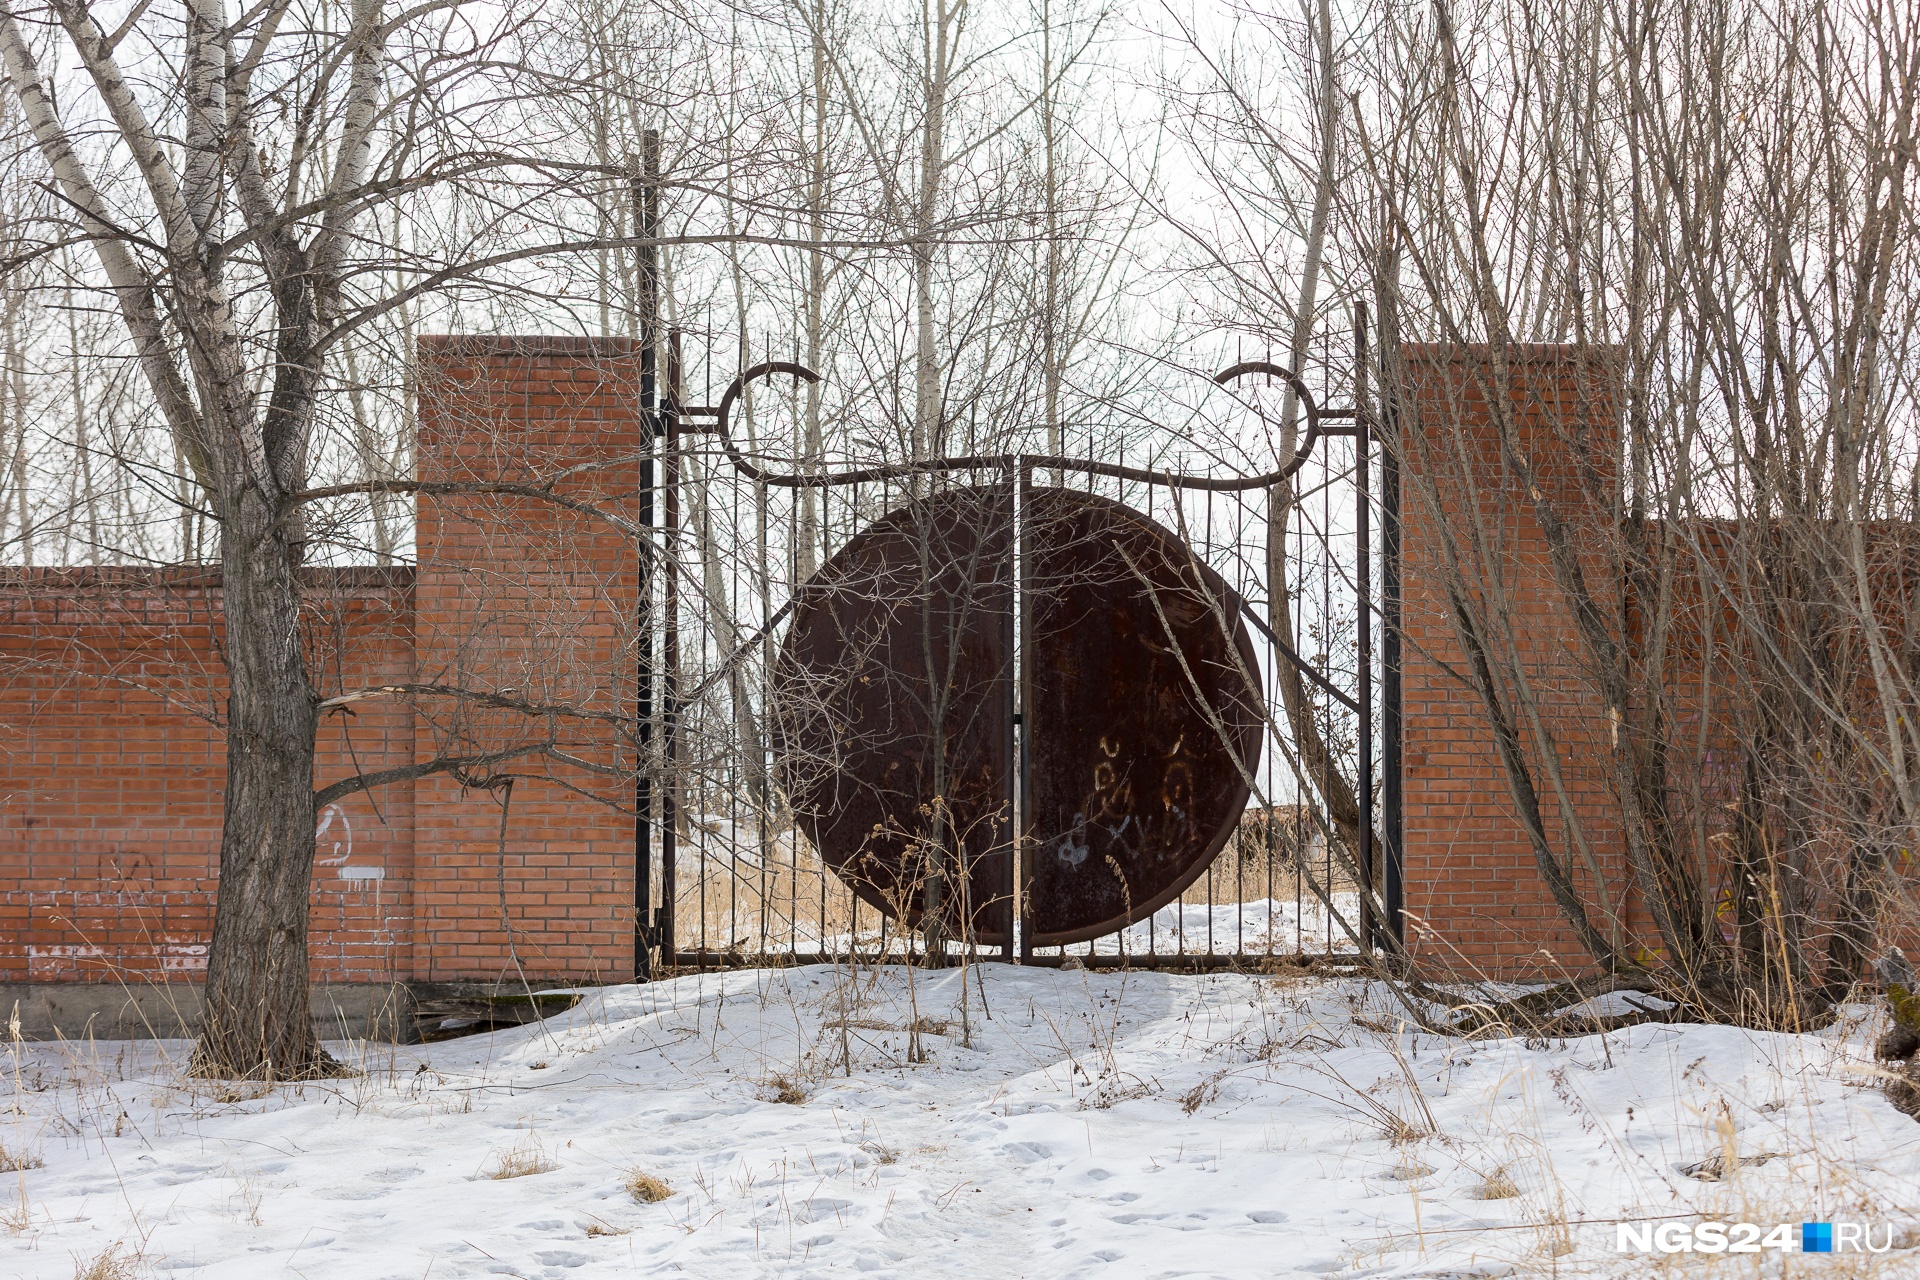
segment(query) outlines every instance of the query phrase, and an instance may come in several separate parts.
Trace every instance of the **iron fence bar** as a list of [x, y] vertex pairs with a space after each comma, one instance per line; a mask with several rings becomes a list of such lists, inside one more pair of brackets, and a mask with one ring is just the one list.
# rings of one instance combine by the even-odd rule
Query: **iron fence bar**
[[[1216, 874], [1218, 860], [1217, 855], [1206, 867], [1205, 876], [1207, 883], [1207, 908], [1208, 954], [1216, 952], [1215, 930], [1218, 904], [1218, 878]], [[1214, 504], [1210, 496], [1206, 501], [1202, 537], [1204, 546], [1211, 548], [1213, 543]], [[1175, 489], [1168, 494], [1172, 503], [1179, 511], [1183, 495]], [[1180, 519], [1176, 524], [1176, 528], [1185, 528], [1187, 523], [1183, 510]], [[1240, 943], [1236, 941], [1236, 951], [1240, 950]]]
[[[1214, 953], [1070, 952], [1062, 945], [1054, 953], [1038, 955], [1026, 962], [1034, 966], [1057, 968], [1070, 958], [1088, 970], [1136, 969], [1181, 972], [1232, 972], [1247, 964], [1268, 958], [1258, 953]], [[884, 950], [862, 953], [845, 953], [823, 950], [783, 953], [772, 958], [734, 950], [692, 950], [673, 953], [672, 966], [706, 971], [763, 966], [776, 958], [782, 967], [845, 964], [876, 966], [901, 957]], [[1301, 972], [1324, 971], [1344, 975], [1353, 971], [1347, 965], [1357, 963], [1359, 957], [1341, 953], [1301, 954], [1282, 957]], [[1265, 968], [1247, 971], [1272, 972]]]
[[[1017, 702], [1016, 812], [1018, 833], [1015, 845], [1019, 930], [1018, 963], [1031, 964], [1034, 958], [1034, 917], [1032, 909], [1033, 857], [1031, 830], [1031, 746], [1034, 722], [1031, 689], [1031, 628], [1030, 593], [1018, 578], [1013, 584], [1018, 612], [1014, 676], [1018, 683]], [[1015, 502], [1012, 538], [1019, 572], [1023, 577], [1030, 569], [1022, 535], [1033, 486], [1033, 468], [1022, 461], [1015, 463]]]
[[[663, 447], [661, 471], [665, 544], [668, 550], [662, 587], [663, 624], [661, 714], [662, 786], [659, 798], [662, 895], [667, 905], [660, 926], [660, 945], [664, 953], [676, 951], [677, 813], [677, 745], [679, 644], [678, 595], [679, 469], [677, 451], [679, 443], [677, 400], [680, 393], [681, 363], [678, 330], [669, 335], [667, 392], [659, 416]], [[702, 859], [700, 882], [702, 899], [701, 928], [705, 933], [705, 863]]]
[[[1010, 610], [1003, 620], [1005, 651], [1014, 665], [1007, 673], [1007, 756], [1018, 770], [1024, 751], [1021, 732], [1024, 707], [1021, 697], [1019, 655], [1024, 638], [1019, 632], [1014, 614]], [[1000, 949], [1002, 961], [1013, 962], [1016, 950], [1015, 933], [1018, 868], [1020, 856], [1019, 841], [1019, 822], [1015, 804], [1011, 802], [1010, 798], [1007, 817], [1007, 850], [1004, 875], [1000, 887], [1005, 907], [994, 912], [997, 921], [1003, 908], [1005, 920]], [[1021, 516], [1018, 473], [1010, 467], [1005, 476], [1009, 519], [1012, 523], [1008, 545], [1009, 560], [1007, 566], [1010, 587], [1017, 601], [1021, 594], [1018, 530]]]
[[1356, 302], [1352, 313], [1355, 372], [1354, 398], [1361, 416], [1355, 436], [1355, 489], [1358, 682], [1359, 686], [1358, 741], [1359, 760], [1357, 770], [1360, 867], [1365, 883], [1359, 896], [1362, 910], [1360, 935], [1374, 946], [1381, 923], [1373, 918], [1372, 895], [1375, 873], [1373, 764], [1374, 760], [1373, 723], [1371, 541], [1369, 424], [1364, 416], [1368, 379], [1368, 314], [1364, 302]]
[[[670, 891], [663, 892], [664, 908], [656, 907], [652, 899], [652, 761], [654, 698], [652, 595], [655, 558], [642, 554], [636, 614], [636, 730], [638, 757], [635, 784], [635, 877], [634, 978], [647, 981], [652, 975], [651, 953], [659, 943], [660, 912], [670, 917], [675, 905]], [[658, 219], [660, 134], [651, 128], [642, 134], [643, 173], [633, 179], [631, 191], [640, 238], [638, 282], [640, 322], [640, 430], [645, 444], [639, 486], [639, 525], [651, 531], [655, 517], [654, 460], [657, 439], [658, 250], [654, 237]]]
[[[1214, 382], [1224, 384], [1249, 373], [1265, 373], [1285, 379], [1294, 389], [1307, 418], [1308, 428], [1293, 457], [1280, 470], [1255, 476], [1217, 477], [1148, 469], [1058, 455], [1034, 454], [981, 454], [936, 458], [833, 473], [776, 473], [762, 469], [741, 452], [728, 431], [732, 407], [750, 382], [766, 376], [787, 375], [817, 383], [821, 375], [793, 361], [769, 361], [754, 365], [736, 377], [721, 398], [708, 431], [720, 437], [722, 447], [737, 470], [762, 483], [785, 488], [813, 488], [964, 470], [1002, 470], [1011, 466], [1038, 467], [1186, 489], [1231, 492], [1271, 487], [1301, 470], [1321, 435], [1351, 434], [1352, 428], [1321, 429], [1320, 421], [1327, 411], [1321, 410], [1302, 381], [1290, 371], [1265, 361], [1241, 362], [1215, 376]], [[1351, 409], [1337, 416], [1352, 417]]]

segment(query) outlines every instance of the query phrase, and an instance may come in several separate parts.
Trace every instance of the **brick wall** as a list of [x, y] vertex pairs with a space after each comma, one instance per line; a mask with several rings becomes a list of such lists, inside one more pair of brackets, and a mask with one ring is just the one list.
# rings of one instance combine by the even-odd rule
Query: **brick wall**
[[[467, 494], [419, 499], [417, 569], [308, 570], [307, 640], [322, 697], [400, 684], [452, 686], [588, 715], [524, 715], [453, 697], [365, 698], [322, 719], [317, 782], [446, 755], [481, 756], [538, 747], [466, 769], [350, 796], [322, 812], [313, 887], [312, 970], [317, 981], [618, 979], [632, 974], [633, 864], [630, 798], [631, 749], [617, 721], [631, 715], [637, 564], [631, 539], [615, 526], [537, 499]], [[197, 980], [203, 973], [215, 888], [224, 773], [220, 590], [214, 570], [0, 569], [0, 981]], [[637, 356], [625, 342], [435, 338], [422, 341], [421, 456], [424, 479], [542, 483], [558, 470], [589, 465], [555, 490], [633, 519], [638, 485]], [[509, 770], [517, 774], [501, 858], [499, 788], [476, 787]]]
[[[13, 569], [0, 574], [0, 884], [0, 981], [98, 981], [116, 976], [196, 978], [203, 972], [212, 909], [224, 781], [224, 749], [215, 722], [224, 708], [218, 578], [205, 570]], [[392, 794], [352, 797], [338, 806], [321, 840], [313, 894], [315, 972], [340, 981], [381, 981], [404, 975], [411, 905], [406, 894], [413, 841], [411, 795], [401, 787]], [[406, 570], [308, 571], [307, 641], [324, 693], [412, 679], [412, 573]], [[361, 706], [347, 738], [342, 720], [330, 720], [318, 743], [321, 784], [355, 771], [406, 763], [413, 752], [412, 716], [398, 707], [374, 703]]]

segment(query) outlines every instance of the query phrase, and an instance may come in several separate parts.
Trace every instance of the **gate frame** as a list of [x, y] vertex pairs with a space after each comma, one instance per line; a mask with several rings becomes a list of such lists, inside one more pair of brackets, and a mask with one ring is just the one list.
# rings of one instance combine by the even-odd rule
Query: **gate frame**
[[[1370, 892], [1361, 894], [1360, 934], [1375, 953], [1404, 947], [1403, 776], [1400, 465], [1391, 433], [1398, 421], [1388, 378], [1382, 378], [1382, 408], [1369, 406], [1369, 313], [1364, 302], [1353, 304], [1354, 405], [1321, 409], [1298, 373], [1268, 360], [1240, 361], [1212, 377], [1217, 386], [1260, 374], [1287, 384], [1304, 411], [1307, 426], [1292, 456], [1278, 470], [1249, 476], [1156, 470], [1063, 455], [1018, 452], [950, 456], [831, 472], [769, 471], [742, 454], [729, 432], [731, 411], [751, 383], [776, 375], [816, 384], [823, 376], [796, 361], [764, 360], [737, 374], [714, 405], [687, 404], [684, 399], [681, 331], [668, 330], [666, 388], [659, 387], [659, 262], [650, 238], [641, 251], [641, 424], [647, 447], [641, 460], [640, 525], [654, 530], [657, 503], [670, 544], [679, 526], [677, 447], [683, 435], [715, 435], [737, 474], [770, 488], [817, 489], [963, 471], [995, 472], [1017, 486], [1023, 504], [1037, 468], [1211, 493], [1270, 489], [1301, 471], [1321, 437], [1354, 439], [1358, 699], [1349, 697], [1297, 653], [1244, 599], [1240, 610], [1277, 656], [1357, 716], [1360, 867], [1370, 891], [1376, 879], [1374, 852], [1379, 849], [1382, 920], [1374, 920]], [[678, 674], [679, 657], [677, 568], [669, 557], [661, 583], [660, 649], [664, 671], [654, 671], [654, 559], [643, 555], [637, 613], [636, 735], [643, 754], [653, 741], [653, 719], [660, 717], [660, 787], [643, 758], [635, 783], [635, 978], [644, 982], [655, 975], [654, 952], [667, 969], [725, 967], [729, 955], [680, 950], [675, 934]], [[1382, 443], [1382, 695], [1376, 707], [1373, 636], [1371, 444]], [[1076, 957], [1084, 962], [1147, 968], [1228, 968], [1253, 956], [1210, 953]], [[643, 147], [644, 176], [634, 180], [643, 236], [658, 218], [658, 134], [648, 130]], [[1064, 957], [1034, 956], [1031, 929], [1023, 929], [1017, 956], [1009, 939], [999, 958], [1014, 964], [1058, 963]], [[796, 597], [790, 596], [736, 652], [749, 653], [788, 617]], [[1374, 823], [1376, 744], [1372, 720], [1377, 709], [1382, 717], [1378, 762], [1382, 767], [1381, 828]], [[661, 903], [652, 902], [653, 840], [656, 802], [660, 832]], [[1028, 865], [1025, 821], [1013, 846], [1014, 875], [1022, 879]], [[1020, 730], [1014, 766], [1025, 803], [1028, 742]], [[826, 962], [832, 957], [783, 953], [752, 957], [762, 963]]]

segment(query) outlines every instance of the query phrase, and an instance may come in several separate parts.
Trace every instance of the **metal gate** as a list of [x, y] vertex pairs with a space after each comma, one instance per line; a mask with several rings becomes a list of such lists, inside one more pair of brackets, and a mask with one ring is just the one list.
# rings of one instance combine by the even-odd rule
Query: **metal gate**
[[[680, 334], [670, 335], [664, 380], [643, 344], [642, 409], [655, 446], [643, 469], [642, 517], [660, 550], [643, 571], [637, 704], [645, 762], [635, 795], [639, 971], [925, 955], [927, 947], [1031, 963], [1199, 967], [1259, 966], [1355, 954], [1398, 926], [1397, 478], [1370, 411], [1366, 311], [1356, 306], [1351, 351], [1297, 374], [1269, 360], [1235, 361], [1207, 391], [1264, 424], [1292, 425], [1266, 468], [1199, 456], [1176, 428], [1069, 426], [1052, 454], [1011, 447], [952, 456], [811, 458], [803, 463], [753, 428], [752, 403], [819, 379], [796, 361], [756, 363], [705, 405], [685, 397]], [[1335, 841], [1358, 852], [1377, 910], [1336, 856]]]

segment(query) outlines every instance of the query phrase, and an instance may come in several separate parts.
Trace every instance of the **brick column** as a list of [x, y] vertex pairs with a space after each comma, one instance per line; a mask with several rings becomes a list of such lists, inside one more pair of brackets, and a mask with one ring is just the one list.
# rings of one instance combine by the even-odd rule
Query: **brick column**
[[[1572, 615], [1555, 579], [1533, 501], [1507, 474], [1493, 417], [1497, 396], [1514, 416], [1521, 445], [1546, 495], [1575, 529], [1585, 574], [1612, 620], [1619, 614], [1620, 587], [1607, 555], [1620, 472], [1616, 350], [1540, 344], [1507, 347], [1502, 375], [1486, 347], [1419, 344], [1405, 348], [1409, 385], [1404, 439], [1404, 556], [1405, 860], [1410, 942], [1425, 965], [1508, 976], [1557, 975], [1585, 966], [1585, 953], [1548, 894], [1478, 695], [1456, 675], [1470, 666], [1445, 588], [1451, 575], [1479, 613], [1511, 619], [1487, 630], [1490, 643], [1513, 643], [1525, 684], [1539, 709], [1539, 725], [1528, 724], [1515, 690], [1507, 689], [1554, 853], [1572, 864], [1579, 893], [1602, 932], [1601, 884], [1618, 912], [1627, 905], [1627, 879], [1607, 764], [1609, 721], [1585, 671]], [[1600, 872], [1597, 878], [1576, 850], [1578, 832]]]
[[[417, 904], [413, 976], [423, 980], [620, 981], [631, 974], [634, 882], [631, 756], [607, 717], [632, 715], [637, 558], [631, 539], [611, 524], [533, 498], [463, 494], [418, 500], [417, 667], [421, 681], [589, 714], [529, 716], [453, 697], [425, 699], [416, 722], [416, 755], [421, 760], [549, 744], [583, 766], [534, 753], [420, 781], [415, 788]], [[421, 340], [419, 475], [425, 480], [545, 482], [564, 470], [597, 463], [559, 483], [557, 491], [634, 518], [639, 480], [638, 353], [626, 340], [436, 337]], [[501, 791], [470, 785], [507, 772], [517, 775], [500, 856]]]

